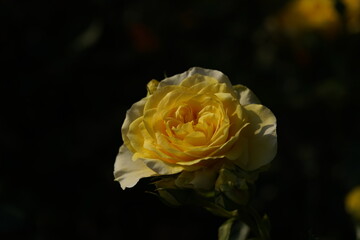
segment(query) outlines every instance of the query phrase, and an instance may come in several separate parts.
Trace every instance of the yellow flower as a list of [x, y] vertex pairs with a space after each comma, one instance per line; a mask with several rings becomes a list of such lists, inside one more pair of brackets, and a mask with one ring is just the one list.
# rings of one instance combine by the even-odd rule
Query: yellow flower
[[[295, 36], [303, 32], [315, 30], [331, 35], [337, 33], [342, 26], [342, 22], [341, 17], [335, 6], [337, 1], [333, 0], [292, 0], [283, 10], [277, 20], [280, 26], [288, 35]], [[345, 25], [349, 32], [355, 33], [360, 31], [360, 0], [341, 0], [345, 10]]]
[[345, 202], [345, 206], [346, 210], [355, 220], [360, 221], [360, 186], [356, 186], [352, 191], [350, 191], [346, 197]]
[[208, 187], [208, 179], [216, 180], [216, 166], [225, 161], [230, 161], [245, 170], [255, 170], [269, 163], [275, 156], [277, 147], [276, 124], [276, 118], [269, 109], [259, 103], [258, 99], [247, 87], [240, 85], [232, 86], [227, 76], [218, 71], [194, 67], [185, 72], [160, 81], [153, 80], [148, 83], [148, 95], [135, 104], [128, 110], [122, 128], [122, 137], [124, 142], [116, 159], [114, 172], [115, 180], [120, 182], [122, 189], [134, 186], [140, 179], [145, 177], [174, 174], [182, 172], [184, 176], [191, 172], [191, 184], [195, 187]]
[[360, 1], [358, 0], [342, 0], [343, 4], [344, 3], [346, 10], [346, 15], [347, 27], [349, 31], [353, 33], [357, 33], [360, 32]]
[[323, 31], [328, 33], [332, 33], [338, 30], [340, 22], [340, 17], [335, 8], [333, 0], [292, 0], [289, 4], [284, 10], [283, 14], [281, 16], [281, 24], [286, 32], [291, 35], [295, 35], [300, 32], [307, 30], [318, 30]]

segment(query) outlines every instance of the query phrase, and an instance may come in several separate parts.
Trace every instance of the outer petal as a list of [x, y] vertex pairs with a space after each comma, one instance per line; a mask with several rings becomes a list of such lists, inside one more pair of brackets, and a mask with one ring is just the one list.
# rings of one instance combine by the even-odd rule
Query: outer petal
[[195, 74], [199, 74], [212, 77], [216, 79], [221, 83], [224, 83], [229, 87], [227, 88], [232, 89], [232, 85], [229, 79], [226, 75], [221, 72], [216, 70], [206, 69], [199, 67], [195, 67], [191, 68], [187, 71], [183, 73], [172, 76], [161, 81], [158, 87], [158, 89], [167, 85], [180, 85], [181, 82], [185, 79]]
[[151, 95], [156, 90], [159, 83], [160, 82], [154, 79], [152, 79], [147, 85], [147, 96]]
[[244, 168], [244, 166], [247, 166], [249, 159], [248, 140], [246, 137], [242, 136], [249, 126], [249, 124], [246, 124], [240, 131], [237, 135], [238, 137], [232, 148], [226, 153], [226, 158], [228, 158], [228, 159], [236, 162], [240, 162], [240, 164], [237, 164]]
[[196, 171], [183, 171], [176, 180], [175, 184], [180, 187], [186, 188], [190, 188], [202, 190], [209, 190], [214, 188], [215, 182], [218, 176], [218, 172], [220, 168], [222, 162], [221, 160], [220, 164], [216, 164], [212, 166], [202, 168]]
[[241, 105], [256, 104], [260, 104], [260, 102], [259, 100], [253, 92], [248, 88], [247, 87], [240, 84], [232, 86], [238, 95], [239, 100]]
[[147, 167], [151, 169], [155, 172], [161, 175], [166, 175], [175, 174], [180, 172], [184, 170], [184, 167], [173, 164], [168, 163], [164, 161], [156, 159], [142, 159], [142, 160], [146, 165]]
[[138, 118], [142, 116], [143, 114], [144, 107], [148, 99], [149, 98], [143, 98], [138, 102], [134, 103], [131, 107], [126, 113], [126, 117], [123, 123], [121, 133], [122, 131], [122, 137], [124, 142], [126, 146], [130, 148], [130, 149], [130, 150], [135, 151], [134, 149], [131, 149], [132, 148], [129, 140], [127, 136], [127, 132], [128, 134], [130, 124]]
[[132, 154], [125, 145], [122, 145], [116, 158], [114, 168], [114, 172], [115, 180], [120, 183], [122, 189], [129, 188], [133, 187], [141, 178], [158, 175], [154, 171], [149, 168], [139, 159], [135, 161], [132, 161]]
[[275, 156], [277, 151], [276, 119], [272, 112], [269, 109], [262, 105], [256, 104], [245, 105], [244, 107], [247, 111], [250, 123], [245, 130], [246, 132], [247, 142], [245, 141], [243, 147], [247, 145], [248, 147], [248, 158], [243, 162], [241, 158], [235, 161], [241, 167], [246, 170], [255, 170], [262, 166], [270, 163]]

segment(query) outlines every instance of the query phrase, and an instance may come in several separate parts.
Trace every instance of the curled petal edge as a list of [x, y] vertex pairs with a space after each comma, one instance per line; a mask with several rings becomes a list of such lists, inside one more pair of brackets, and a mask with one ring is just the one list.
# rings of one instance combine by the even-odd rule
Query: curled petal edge
[[258, 104], [250, 104], [243, 107], [247, 110], [247, 114], [250, 120], [250, 123], [247, 130], [247, 148], [248, 152], [245, 155], [249, 158], [244, 161], [240, 158], [239, 160], [235, 160], [236, 163], [245, 170], [249, 170], [250, 171], [255, 170], [271, 162], [275, 156], [277, 152], [277, 142], [276, 123], [276, 119], [273, 113], [269, 109], [262, 105]]
[[129, 140], [127, 136], [127, 134], [129, 130], [130, 124], [140, 117], [144, 115], [143, 114], [144, 107], [147, 101], [147, 96], [139, 101], [133, 104], [129, 110], [127, 110], [125, 119], [123, 123], [121, 131], [122, 132], [122, 136], [124, 143], [131, 149], [129, 150], [135, 151], [132, 147]]
[[116, 158], [114, 169], [114, 173], [115, 181], [119, 182], [123, 190], [126, 188], [130, 188], [136, 185], [141, 178], [159, 175], [151, 169], [146, 166], [144, 162], [139, 159], [135, 161], [132, 160], [132, 155], [133, 155], [125, 145], [122, 145]]
[[191, 76], [196, 74], [200, 74], [206, 76], [212, 77], [219, 81], [219, 83], [224, 83], [230, 88], [228, 89], [232, 89], [232, 85], [229, 79], [226, 75], [219, 71], [215, 70], [207, 69], [199, 67], [194, 67], [192, 68], [191, 68], [187, 71], [183, 73], [172, 76], [173, 77], [166, 78], [159, 83], [158, 88], [158, 89], [163, 87], [167, 85], [180, 85], [181, 82], [185, 79]]
[[241, 105], [246, 106], [244, 105], [255, 104], [260, 104], [260, 100], [257, 97], [250, 89], [243, 85], [239, 84], [235, 85], [233, 87], [235, 91], [238, 95], [238, 99], [239, 99]]

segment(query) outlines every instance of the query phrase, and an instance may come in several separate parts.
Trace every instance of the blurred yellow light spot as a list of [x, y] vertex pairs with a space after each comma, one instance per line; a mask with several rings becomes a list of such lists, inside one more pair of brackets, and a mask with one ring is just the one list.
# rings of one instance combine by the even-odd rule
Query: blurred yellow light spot
[[346, 210], [355, 220], [360, 221], [360, 186], [358, 186], [356, 187], [350, 191], [346, 197], [345, 202], [345, 206]]

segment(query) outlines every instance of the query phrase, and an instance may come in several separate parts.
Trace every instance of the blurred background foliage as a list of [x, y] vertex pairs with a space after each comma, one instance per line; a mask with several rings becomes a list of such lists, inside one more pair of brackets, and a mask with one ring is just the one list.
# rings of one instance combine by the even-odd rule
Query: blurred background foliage
[[279, 147], [278, 154], [270, 170], [259, 177], [255, 202], [257, 209], [268, 214], [271, 222], [273, 239], [307, 239], [311, 236], [326, 240], [355, 238], [351, 221], [344, 209], [344, 199], [347, 192], [360, 183], [359, 95], [360, 66], [359, 1], [312, 0], [299, 3], [282, 0], [220, 1], [216, 0], [176, 1], [154, 0], [150, 1], [130, 0], [46, 1], [0, 0], [0, 7], [0, 92], [1, 104], [0, 127], [0, 239], [7, 239], [116, 239], [217, 239], [217, 229], [225, 219], [220, 219], [200, 209], [190, 207], [170, 208], [151, 195], [143, 192], [150, 189], [148, 180], [143, 180], [135, 188], [122, 191], [117, 183], [113, 181], [113, 164], [121, 141], [121, 127], [127, 109], [146, 94], [146, 83], [153, 78], [158, 79], [180, 73], [193, 66], [217, 69], [227, 74], [234, 84], [241, 83], [252, 89], [258, 96], [277, 116]]

